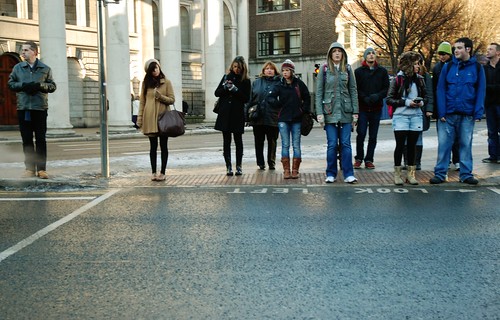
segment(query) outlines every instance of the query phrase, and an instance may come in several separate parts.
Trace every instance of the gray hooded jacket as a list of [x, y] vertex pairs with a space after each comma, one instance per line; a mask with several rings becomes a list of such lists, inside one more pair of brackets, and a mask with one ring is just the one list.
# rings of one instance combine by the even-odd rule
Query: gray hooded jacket
[[[333, 42], [330, 47], [327, 54], [327, 63], [321, 67], [317, 78], [316, 99], [316, 103], [315, 110], [317, 115], [324, 115], [325, 123], [351, 123], [353, 120], [353, 114], [358, 114], [358, 100], [355, 76], [351, 68], [347, 63], [347, 55], [342, 45], [337, 42]], [[331, 51], [335, 48], [340, 48], [343, 53], [343, 58], [338, 70], [335, 68], [331, 59]]]

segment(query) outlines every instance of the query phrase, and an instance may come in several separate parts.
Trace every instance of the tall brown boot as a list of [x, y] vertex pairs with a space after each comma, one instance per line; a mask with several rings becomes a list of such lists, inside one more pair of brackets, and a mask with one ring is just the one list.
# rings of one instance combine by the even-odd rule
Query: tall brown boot
[[283, 167], [283, 171], [284, 169], [283, 175], [284, 179], [289, 179], [291, 178], [290, 165], [290, 159], [288, 158], [282, 158], [281, 160]]
[[294, 158], [293, 160], [293, 164], [291, 178], [294, 179], [298, 179], [299, 177], [299, 169], [301, 161], [301, 158]]

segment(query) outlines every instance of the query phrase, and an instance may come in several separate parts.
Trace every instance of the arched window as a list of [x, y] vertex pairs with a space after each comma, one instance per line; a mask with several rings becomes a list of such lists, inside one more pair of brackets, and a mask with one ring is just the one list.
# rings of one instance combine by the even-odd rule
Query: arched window
[[191, 25], [188, 8], [181, 6], [180, 10], [180, 14], [181, 40], [182, 49], [190, 49], [191, 47]]

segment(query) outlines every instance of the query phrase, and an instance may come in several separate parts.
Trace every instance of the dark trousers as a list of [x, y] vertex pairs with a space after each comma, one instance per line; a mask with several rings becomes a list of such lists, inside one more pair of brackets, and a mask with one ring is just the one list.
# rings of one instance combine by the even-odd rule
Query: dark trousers
[[[380, 122], [381, 115], [381, 111], [365, 112], [361, 111], [363, 112], [359, 112], [359, 117], [357, 126], [356, 130], [357, 134], [356, 141], [356, 155], [354, 159], [367, 162], [373, 162], [375, 149], [377, 142], [377, 138]], [[364, 143], [367, 132], [369, 134], [366, 156], [364, 154]]]
[[[18, 110], [18, 119], [19, 127], [22, 139], [23, 150], [25, 158], [25, 166], [26, 170], [34, 171], [46, 170], [47, 150], [46, 138], [47, 126], [47, 111], [32, 111]], [[33, 140], [33, 133], [35, 137], [35, 144]]]
[[404, 150], [405, 152], [405, 143], [406, 145], [408, 166], [412, 166], [416, 164], [416, 144], [419, 136], [421, 132], [419, 131], [394, 131], [395, 138], [396, 142], [396, 147], [394, 153], [394, 166], [401, 166]]
[[485, 107], [486, 112], [486, 116], [488, 136], [488, 150], [489, 158], [493, 159], [500, 160], [500, 105], [489, 105]]
[[231, 165], [231, 149], [232, 136], [233, 134], [236, 148], [236, 166], [242, 166], [243, 148], [242, 133], [233, 133], [223, 131], [223, 155], [227, 166]]
[[265, 140], [266, 138], [268, 143], [267, 158], [267, 162], [269, 167], [271, 168], [275, 167], [276, 159], [277, 140], [279, 135], [279, 131], [278, 127], [269, 126], [265, 125], [254, 125], [253, 128], [254, 140], [256, 157], [256, 161], [258, 166], [265, 166], [264, 153], [264, 146]]
[[149, 137], [150, 145], [150, 161], [151, 165], [152, 173], [157, 173], [157, 157], [158, 137], [160, 141], [161, 155], [161, 169], [160, 173], [165, 174], [167, 164], [168, 160], [168, 136], [161, 136], [157, 137]]

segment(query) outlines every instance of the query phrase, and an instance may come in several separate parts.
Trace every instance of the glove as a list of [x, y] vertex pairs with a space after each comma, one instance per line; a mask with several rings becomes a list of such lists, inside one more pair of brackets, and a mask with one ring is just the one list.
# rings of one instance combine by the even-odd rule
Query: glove
[[36, 82], [29, 82], [31, 83], [27, 83], [24, 87], [24, 91], [29, 94], [32, 95], [33, 95], [40, 91], [41, 85], [40, 83]]
[[317, 115], [317, 120], [322, 127], [324, 127], [325, 123], [324, 122], [324, 115]]

